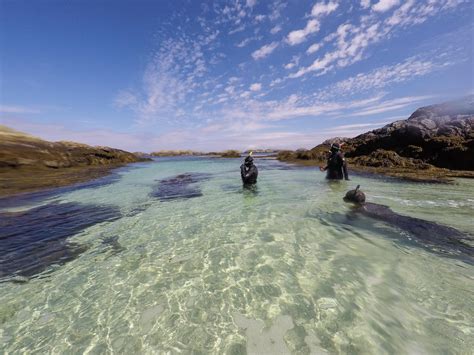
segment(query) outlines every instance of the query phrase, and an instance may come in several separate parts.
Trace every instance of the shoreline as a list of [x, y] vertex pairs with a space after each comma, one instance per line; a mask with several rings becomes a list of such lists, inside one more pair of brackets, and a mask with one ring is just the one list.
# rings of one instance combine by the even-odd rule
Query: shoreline
[[112, 174], [114, 170], [134, 163], [116, 163], [118, 164], [82, 166], [58, 169], [30, 169], [12, 170], [0, 172], [0, 199], [18, 197], [32, 193], [42, 192], [58, 188], [70, 186], [95, 180]]
[[[153, 161], [153, 159], [148, 160], [140, 160], [136, 162], [117, 163], [104, 165], [95, 165], [79, 166], [55, 169], [47, 168], [23, 167], [19, 169], [11, 169], [4, 171], [0, 170], [0, 200], [5, 199], [19, 197], [34, 193], [44, 192], [58, 188], [66, 187], [91, 181], [111, 175], [113, 170], [131, 165], [136, 163]], [[226, 159], [221, 156], [213, 155], [190, 156], [186, 155], [169, 156], [173, 158], [180, 157], [188, 157], [222, 159]], [[156, 158], [164, 158], [162, 157], [153, 157]]]
[[[442, 184], [450, 184], [454, 183], [456, 178], [474, 179], [474, 171], [465, 171], [451, 170], [439, 168], [423, 170], [419, 168], [419, 170], [403, 168], [379, 168], [355, 165], [348, 161], [349, 178], [351, 175], [351, 171], [357, 173], [361, 173], [374, 176], [379, 175], [396, 179], [403, 181], [410, 182]], [[299, 166], [316, 167], [323, 165], [325, 165], [325, 162], [313, 160], [291, 159], [286, 160], [278, 159], [278, 161]]]
[[[104, 165], [84, 166], [56, 169], [30, 169], [12, 170], [0, 172], [0, 199], [18, 197], [32, 193], [42, 192], [95, 180], [112, 174], [113, 170], [128, 166], [135, 163], [121, 163]], [[424, 170], [377, 168], [349, 164], [348, 169], [356, 174], [364, 174], [375, 177], [378, 175], [392, 178], [407, 182], [412, 182], [442, 184], [450, 184], [454, 183], [456, 178], [474, 179], [474, 171], [457, 171], [437, 168], [435, 169]], [[313, 160], [300, 160], [296, 159], [286, 160], [281, 160], [274, 157], [271, 158], [287, 164], [291, 164], [302, 167], [317, 167], [325, 163]], [[218, 158], [214, 156], [194, 156], [204, 158]], [[263, 157], [260, 159], [270, 159], [270, 157]]]

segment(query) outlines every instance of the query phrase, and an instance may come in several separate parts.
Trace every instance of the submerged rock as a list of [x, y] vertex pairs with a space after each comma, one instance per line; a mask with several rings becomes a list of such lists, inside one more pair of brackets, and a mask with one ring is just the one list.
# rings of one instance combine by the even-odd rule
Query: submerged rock
[[18, 276], [28, 277], [36, 275], [42, 272], [52, 265], [60, 265], [72, 260], [87, 250], [88, 246], [67, 240], [78, 233], [95, 224], [106, 221], [110, 221], [120, 218], [121, 214], [118, 208], [111, 206], [87, 205], [75, 203], [52, 203], [20, 212], [0, 213], [0, 279], [15, 275], [17, 281]]
[[173, 177], [160, 180], [158, 186], [154, 188], [150, 195], [152, 197], [158, 198], [162, 201], [166, 201], [178, 199], [187, 199], [202, 196], [202, 193], [197, 183], [203, 181], [210, 179], [210, 174], [200, 173], [185, 173]]

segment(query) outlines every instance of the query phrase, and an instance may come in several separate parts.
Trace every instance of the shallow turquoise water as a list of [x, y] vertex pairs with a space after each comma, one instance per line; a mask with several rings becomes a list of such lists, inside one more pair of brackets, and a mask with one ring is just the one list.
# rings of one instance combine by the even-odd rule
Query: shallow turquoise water
[[[474, 235], [474, 181], [461, 180], [455, 185], [416, 184], [356, 176], [349, 182], [328, 185], [321, 172], [308, 168], [289, 169], [276, 161], [256, 160], [261, 172], [256, 191], [243, 190], [240, 183], [238, 159], [196, 159], [166, 159], [118, 170], [118, 178], [109, 184], [68, 190], [39, 200], [26, 200], [15, 206], [11, 205], [3, 211], [23, 212], [52, 203], [91, 205], [118, 210], [119, 218], [101, 221], [76, 232], [67, 239], [88, 249], [67, 263], [54, 263], [41, 273], [24, 278], [5, 277], [0, 285], [0, 352], [73, 353], [276, 353], [445, 354], [469, 354], [474, 347], [474, 266], [468, 259], [447, 257], [414, 241], [411, 236], [379, 221], [350, 216], [350, 207], [342, 202], [342, 195], [359, 183], [371, 202], [388, 205], [396, 212], [448, 225]], [[209, 174], [208, 178], [192, 184], [203, 196], [186, 199], [161, 200], [150, 196], [162, 179], [189, 172]], [[34, 222], [40, 227], [48, 217], [43, 217]]]

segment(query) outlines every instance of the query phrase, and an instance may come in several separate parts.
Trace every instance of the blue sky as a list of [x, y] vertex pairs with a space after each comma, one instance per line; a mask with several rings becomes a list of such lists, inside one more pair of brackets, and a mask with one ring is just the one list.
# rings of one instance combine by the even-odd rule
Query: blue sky
[[354, 136], [398, 119], [405, 119], [418, 107], [473, 93], [473, 3], [461, 0], [407, 0], [310, 1], [304, 0], [276, 1], [250, 0], [213, 1], [73, 1], [14, 1], [0, 0], [0, 123], [49, 140], [73, 140], [95, 145], [107, 145], [134, 151], [148, 151], [164, 149], [190, 149], [206, 151], [233, 148], [310, 148], [327, 138], [338, 136]]

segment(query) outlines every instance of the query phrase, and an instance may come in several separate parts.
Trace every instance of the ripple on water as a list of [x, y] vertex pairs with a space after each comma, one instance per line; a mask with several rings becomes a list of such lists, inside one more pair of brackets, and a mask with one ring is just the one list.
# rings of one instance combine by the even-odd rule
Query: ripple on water
[[[82, 227], [75, 227], [74, 218], [64, 217], [68, 232], [59, 240], [80, 242], [93, 249], [44, 277], [45, 273], [24, 284], [10, 284], [0, 287], [0, 342], [5, 353], [145, 353], [306, 354], [320, 353], [343, 354], [472, 353], [474, 322], [473, 304], [474, 270], [471, 264], [447, 258], [405, 241], [409, 234], [364, 216], [351, 216], [348, 206], [340, 202], [350, 184], [326, 184], [323, 175], [313, 169], [283, 170], [269, 162], [259, 161], [260, 174], [257, 194], [243, 190], [239, 174], [240, 160], [168, 159], [123, 174], [116, 184], [91, 191], [83, 189], [59, 196], [63, 203], [51, 208], [51, 217], [39, 209], [31, 212], [47, 220], [68, 207], [66, 201], [79, 210], [90, 207], [83, 217], [100, 223], [89, 228], [78, 218]], [[469, 232], [472, 228], [470, 207], [457, 209], [427, 204], [412, 208], [396, 201], [377, 198], [401, 214], [431, 220]], [[384, 180], [354, 176], [354, 185], [361, 184], [370, 199], [377, 195], [413, 201], [439, 201], [439, 191], [424, 185], [393, 184]], [[462, 205], [473, 199], [469, 184], [446, 187], [445, 195]], [[117, 206], [123, 214], [111, 213], [105, 224], [93, 213], [102, 214], [96, 200], [107, 206]], [[203, 197], [187, 199], [188, 187], [197, 189]], [[18, 227], [29, 219], [16, 214]], [[46, 239], [46, 224], [36, 221]], [[60, 235], [62, 229], [54, 227], [52, 234]], [[188, 171], [203, 172], [203, 179]], [[205, 182], [212, 173], [212, 182]], [[149, 195], [152, 189], [158, 196]]]

